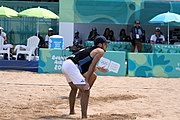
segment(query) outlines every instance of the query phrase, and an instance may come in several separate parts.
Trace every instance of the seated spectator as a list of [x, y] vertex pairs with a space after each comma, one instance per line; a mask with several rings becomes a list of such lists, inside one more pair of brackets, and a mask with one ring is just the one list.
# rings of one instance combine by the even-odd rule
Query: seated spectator
[[77, 52], [83, 48], [83, 45], [81, 37], [80, 39], [79, 31], [75, 31], [74, 36], [73, 45], [71, 46], [66, 47], [66, 48], [70, 48], [68, 49], [73, 53]]
[[48, 48], [49, 37], [53, 35], [53, 30], [54, 29], [50, 28], [49, 27], [47, 35], [45, 37], [45, 47]]
[[165, 39], [164, 35], [162, 35], [159, 27], [156, 27], [156, 29], [155, 34], [151, 35], [150, 42], [152, 44], [161, 44], [165, 43]]
[[7, 43], [6, 38], [6, 34], [7, 33], [3, 32], [3, 28], [1, 26], [0, 29], [0, 37], [1, 35], [4, 39], [4, 44], [6, 44]]
[[125, 29], [121, 29], [121, 30], [118, 37], [117, 41], [128, 41], [128, 36], [126, 34]]
[[79, 31], [75, 31], [74, 36], [73, 45], [81, 45], [82, 47], [82, 39], [80, 38]]
[[96, 28], [94, 27], [93, 27], [89, 34], [88, 39], [89, 40], [94, 40], [98, 35], [99, 37], [99, 35]]
[[109, 33], [110, 29], [109, 28], [105, 28], [103, 36], [108, 40], [109, 38]]
[[111, 41], [115, 41], [114, 32], [115, 31], [111, 30], [109, 32], [109, 40]]

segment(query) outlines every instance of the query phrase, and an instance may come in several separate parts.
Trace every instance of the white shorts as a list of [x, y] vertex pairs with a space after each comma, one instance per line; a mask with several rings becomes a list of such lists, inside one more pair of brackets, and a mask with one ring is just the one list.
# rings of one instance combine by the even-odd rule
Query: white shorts
[[78, 68], [73, 62], [73, 61], [69, 59], [65, 61], [64, 61], [62, 65], [62, 72], [65, 76], [67, 80], [68, 84], [69, 82], [73, 82], [73, 84], [78, 85], [82, 85], [86, 84], [85, 79], [80, 72]]

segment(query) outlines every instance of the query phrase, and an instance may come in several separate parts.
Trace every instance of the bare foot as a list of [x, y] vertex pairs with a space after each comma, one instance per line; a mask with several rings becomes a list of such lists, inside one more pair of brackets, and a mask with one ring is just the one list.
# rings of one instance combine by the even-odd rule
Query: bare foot
[[87, 119], [87, 116], [82, 116], [82, 119]]
[[76, 113], [74, 112], [70, 112], [69, 115], [74, 115]]

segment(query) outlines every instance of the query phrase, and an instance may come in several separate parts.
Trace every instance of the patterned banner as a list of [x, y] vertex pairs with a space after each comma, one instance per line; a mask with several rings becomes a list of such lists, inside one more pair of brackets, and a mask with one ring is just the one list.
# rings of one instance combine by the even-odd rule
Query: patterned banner
[[180, 54], [176, 53], [156, 53], [158, 54], [152, 53], [128, 53], [128, 76], [135, 76], [152, 77], [180, 77], [180, 59]]
[[176, 45], [167, 45], [159, 44], [155, 44], [153, 47], [153, 52], [156, 53], [180, 53], [180, 46]]
[[65, 60], [67, 56], [71, 55], [71, 52], [67, 51], [69, 50], [55, 49], [40, 49], [39, 52], [39, 57], [38, 72], [41, 73], [62, 73], [61, 70], [62, 64], [64, 60]]
[[180, 4], [177, 0], [172, 2], [169, 0], [158, 0], [160, 1], [154, 0], [62, 0], [59, 2], [60, 6], [60, 21], [63, 22], [85, 23], [93, 23], [124, 24], [134, 24], [134, 20], [137, 19], [141, 20], [141, 25], [149, 24], [148, 21], [156, 15], [164, 12], [167, 11], [171, 10], [171, 12], [180, 13], [179, 9]]
[[[110, 42], [108, 45], [107, 51], [123, 51], [130, 52], [131, 50], [131, 46], [132, 46], [131, 42]], [[142, 52], [148, 53], [152, 52], [152, 48], [151, 44], [147, 43], [142, 43]], [[86, 41], [85, 44], [86, 47], [91, 46], [93, 45], [93, 41]]]
[[122, 51], [107, 51], [104, 55], [100, 60], [97, 66], [106, 67], [104, 68], [108, 69], [108, 72], [106, 73], [99, 72], [96, 74], [100, 75], [117, 76], [124, 76], [126, 75], [126, 71], [127, 67], [125, 63], [125, 61], [126, 53]]

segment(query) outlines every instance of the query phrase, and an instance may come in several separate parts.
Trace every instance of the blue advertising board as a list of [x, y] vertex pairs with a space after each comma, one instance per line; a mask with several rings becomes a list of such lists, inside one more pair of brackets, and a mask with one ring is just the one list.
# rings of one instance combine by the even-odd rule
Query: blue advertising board
[[[43, 49], [41, 48], [39, 53], [40, 53], [39, 59], [38, 72], [41, 73], [62, 73], [61, 69], [63, 61], [70, 55], [72, 54], [69, 50], [53, 49]], [[125, 57], [126, 53], [122, 51], [107, 51], [104, 55], [100, 60], [97, 65], [97, 66], [104, 67], [109, 70], [107, 71], [109, 72], [105, 73], [100, 72], [96, 73], [99, 75], [107, 76], [125, 76], [127, 68], [125, 64]]]
[[180, 54], [176, 53], [128, 53], [128, 76], [147, 77], [165, 77], [176, 78], [180, 77], [180, 58]]

